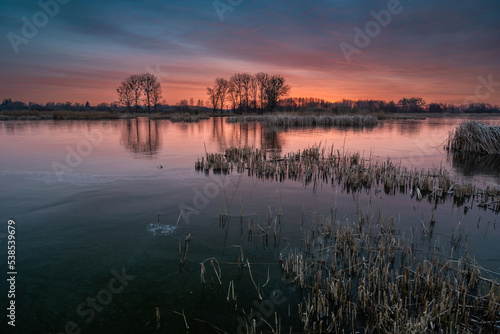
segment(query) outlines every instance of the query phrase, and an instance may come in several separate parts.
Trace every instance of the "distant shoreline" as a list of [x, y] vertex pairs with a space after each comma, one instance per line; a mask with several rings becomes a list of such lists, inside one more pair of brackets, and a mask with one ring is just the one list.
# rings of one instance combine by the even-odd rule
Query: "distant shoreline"
[[[195, 122], [213, 117], [228, 117], [240, 115], [230, 112], [222, 114], [216, 113], [216, 114], [204, 112], [200, 113], [181, 112], [169, 113], [124, 113], [110, 112], [88, 111], [84, 112], [74, 111], [30, 111], [23, 110], [19, 111], [6, 111], [0, 112], [0, 121], [22, 120], [33, 121], [53, 120], [57, 121], [64, 120], [102, 120], [125, 119], [133, 119], [143, 117], [154, 119], [168, 119], [174, 122]], [[500, 117], [499, 113], [389, 113], [381, 111], [372, 113], [345, 113], [342, 115], [357, 115], [372, 116], [376, 117], [380, 120], [423, 120], [427, 118], [449, 118], [469, 116], [492, 117]], [[281, 115], [285, 114], [292, 115], [313, 115], [317, 116], [324, 115], [336, 115], [335, 113], [326, 111], [317, 111], [312, 110], [306, 111], [278, 112], [266, 113], [263, 115]], [[256, 116], [256, 113], [244, 113], [243, 116]]]

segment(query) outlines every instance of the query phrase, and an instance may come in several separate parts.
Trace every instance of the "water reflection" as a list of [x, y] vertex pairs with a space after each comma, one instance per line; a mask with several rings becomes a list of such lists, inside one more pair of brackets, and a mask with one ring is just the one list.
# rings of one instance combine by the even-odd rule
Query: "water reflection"
[[423, 122], [420, 120], [406, 120], [402, 121], [399, 121], [397, 125], [399, 133], [404, 136], [409, 136], [416, 135], [422, 131]]
[[[447, 161], [446, 154], [441, 149], [450, 131], [468, 117], [438, 118], [428, 118], [424, 120], [386, 120], [374, 128], [300, 127], [275, 127], [263, 125], [257, 122], [241, 123], [227, 123], [225, 118], [216, 117], [196, 123], [173, 123], [168, 120], [151, 120], [147, 118], [87, 121], [83, 120], [48, 121], [0, 121], [0, 151], [5, 158], [1, 159], [0, 169], [24, 169], [27, 163], [36, 164], [40, 170], [51, 169], [51, 161], [62, 161], [66, 156], [65, 146], [75, 147], [90, 134], [98, 132], [105, 134], [103, 143], [92, 154], [92, 159], [101, 157], [110, 161], [125, 159], [120, 153], [124, 151], [132, 152], [133, 158], [147, 160], [162, 156], [174, 158], [176, 166], [181, 167], [192, 166], [193, 161], [206, 149], [211, 152], [220, 152], [230, 146], [243, 147], [247, 146], [270, 150], [276, 150], [283, 153], [293, 152], [322, 143], [323, 147], [332, 147], [336, 150], [357, 151], [367, 156], [373, 153], [374, 158], [383, 159], [390, 157], [395, 161], [400, 161], [410, 168], [430, 168], [444, 163], [444, 167], [455, 171], [458, 176], [467, 175], [471, 176], [478, 175], [485, 176], [488, 181], [499, 183], [500, 157], [451, 156]], [[498, 117], [480, 118], [484, 123], [498, 123]], [[35, 163], [31, 154], [44, 151]]]
[[285, 142], [286, 130], [278, 128], [264, 126], [259, 123], [254, 122], [236, 123], [227, 123], [224, 118], [216, 117], [209, 121], [212, 127], [211, 132], [211, 139], [216, 142], [219, 149], [219, 151], [231, 146], [242, 147], [258, 147], [264, 149], [281, 151]]
[[130, 119], [126, 120], [122, 123], [120, 144], [123, 145], [129, 150], [143, 157], [151, 159], [157, 155], [160, 149], [160, 133], [158, 124], [158, 120], [154, 120], [147, 118], [138, 118], [134, 119]]
[[491, 154], [485, 155], [472, 154], [463, 152], [455, 152], [448, 155], [448, 160], [451, 159], [453, 168], [459, 170], [463, 175], [467, 176], [484, 175], [488, 175], [493, 176], [496, 180], [500, 182], [500, 155]]

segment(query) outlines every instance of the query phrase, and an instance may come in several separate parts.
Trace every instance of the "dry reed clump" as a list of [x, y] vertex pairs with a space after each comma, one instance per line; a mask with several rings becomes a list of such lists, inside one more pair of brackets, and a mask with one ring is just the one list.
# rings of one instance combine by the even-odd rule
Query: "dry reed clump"
[[230, 123], [245, 122], [250, 122], [257, 121], [272, 126], [284, 127], [288, 126], [292, 127], [297, 126], [328, 126], [351, 127], [372, 127], [378, 125], [378, 120], [375, 116], [359, 115], [304, 115], [274, 114], [272, 115], [262, 115], [258, 116], [254, 115], [246, 116], [235, 116], [226, 118], [226, 122]]
[[448, 150], [484, 154], [500, 154], [500, 126], [490, 126], [474, 121], [462, 122], [453, 132], [450, 132], [448, 139], [448, 143], [446, 147]]
[[471, 184], [462, 184], [453, 180], [445, 168], [429, 170], [424, 169], [420, 170], [405, 167], [394, 163], [389, 158], [385, 161], [374, 161], [362, 158], [359, 152], [349, 153], [343, 153], [339, 150], [334, 151], [333, 147], [327, 152], [325, 148], [315, 147], [296, 152], [283, 155], [276, 151], [267, 151], [248, 147], [240, 148], [232, 147], [224, 150], [224, 153], [207, 153], [195, 162], [195, 169], [208, 173], [212, 168], [215, 173], [231, 173], [235, 168], [238, 173], [246, 172], [249, 176], [282, 182], [286, 180], [292, 180], [301, 182], [305, 185], [311, 184], [315, 187], [324, 183], [339, 185], [348, 192], [354, 192], [375, 189], [375, 194], [383, 190], [386, 194], [407, 193], [420, 199], [424, 196], [436, 200], [450, 195], [455, 199], [462, 199], [473, 196], [482, 196], [482, 203], [491, 202], [500, 194], [500, 190], [495, 188], [481, 189]]
[[312, 228], [304, 232], [302, 249], [281, 251], [279, 260], [282, 271], [288, 281], [301, 289], [302, 300], [297, 306], [304, 333], [355, 331], [365, 327], [365, 332], [408, 333], [439, 332], [444, 333], [491, 333], [500, 331], [500, 284], [495, 280], [481, 277], [481, 267], [465, 251], [462, 257], [456, 259], [440, 255], [438, 244], [429, 254], [421, 254], [415, 248], [415, 240], [406, 238], [394, 228], [394, 219], [375, 218], [361, 213], [358, 221], [341, 224], [333, 216], [314, 222]]

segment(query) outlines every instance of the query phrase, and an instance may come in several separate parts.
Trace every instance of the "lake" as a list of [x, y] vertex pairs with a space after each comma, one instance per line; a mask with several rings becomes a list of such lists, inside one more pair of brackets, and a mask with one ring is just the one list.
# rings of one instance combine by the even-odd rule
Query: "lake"
[[[373, 191], [349, 192], [335, 184], [305, 185], [301, 182], [258, 179], [235, 172], [225, 175], [195, 171], [195, 161], [207, 152], [219, 152], [231, 146], [248, 146], [287, 153], [318, 145], [344, 152], [360, 152], [363, 158], [384, 161], [390, 156], [393, 162], [415, 169], [444, 167], [459, 181], [483, 187], [500, 187], [500, 162], [498, 157], [450, 157], [443, 148], [450, 131], [463, 120], [477, 117], [428, 118], [424, 120], [385, 120], [374, 128], [352, 129], [326, 128], [269, 128], [256, 123], [226, 123], [222, 117], [194, 123], [173, 123], [167, 120], [133, 119], [93, 121], [0, 121], [0, 206], [2, 267], [6, 273], [7, 245], [7, 221], [15, 221], [16, 259], [16, 333], [168, 333], [185, 331], [184, 314], [192, 332], [218, 333], [216, 328], [231, 333], [237, 332], [243, 312], [270, 306], [258, 300], [252, 281], [284, 293], [272, 301], [272, 307], [283, 314], [283, 323], [296, 325], [287, 308], [299, 298], [284, 281], [277, 260], [283, 248], [300, 246], [304, 225], [319, 221], [334, 211], [341, 221], [357, 219], [359, 210], [394, 218], [398, 229], [409, 235], [416, 234], [422, 251], [437, 246], [448, 249], [454, 228], [464, 233], [470, 254], [485, 268], [485, 276], [495, 277], [500, 270], [500, 232], [497, 228], [498, 213], [472, 205], [469, 209], [451, 199], [437, 205], [426, 199], [418, 200], [408, 194], [395, 195]], [[267, 217], [276, 217], [277, 212], [282, 212], [277, 238], [249, 237], [249, 226], [262, 226]], [[253, 277], [238, 269], [238, 257], [242, 252], [251, 265]], [[421, 235], [422, 225], [431, 221], [432, 214], [436, 222], [432, 235], [424, 239]], [[238, 303], [227, 301], [229, 284], [233, 283]], [[499, 117], [480, 117], [481, 122], [491, 125], [500, 123]], [[202, 261], [206, 270], [204, 286], [200, 274]], [[0, 286], [3, 296], [9, 287], [3, 279]], [[6, 329], [8, 318], [2, 317], [1, 328]], [[227, 212], [230, 218], [221, 220], [220, 212]], [[180, 207], [186, 211], [180, 218]]]

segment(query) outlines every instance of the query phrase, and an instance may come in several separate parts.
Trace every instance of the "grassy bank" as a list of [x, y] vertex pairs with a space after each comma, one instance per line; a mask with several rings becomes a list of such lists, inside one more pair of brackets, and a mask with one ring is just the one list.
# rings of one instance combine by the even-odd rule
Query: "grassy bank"
[[312, 115], [286, 114], [269, 114], [271, 115], [239, 116], [229, 117], [225, 120], [230, 123], [257, 122], [261, 122], [268, 125], [281, 127], [279, 126], [328, 126], [351, 127], [372, 127], [378, 125], [378, 120], [375, 116], [361, 115], [326, 115], [328, 114]]
[[[152, 113], [130, 113], [108, 112], [86, 111], [44, 111], [23, 110], [19, 111], [6, 111], [0, 112], [0, 121], [5, 120], [88, 120], [111, 119], [126, 119], [140, 117], [148, 117], [152, 119], [168, 119], [174, 122], [196, 122], [214, 117], [225, 117], [229, 123], [244, 122], [261, 122], [275, 126], [331, 126], [362, 127], [375, 126], [379, 120], [424, 120], [427, 118], [461, 117], [473, 114], [451, 114], [447, 113], [439, 114], [424, 113], [414, 114], [399, 114], [380, 112], [376, 112], [368, 114], [353, 114], [337, 115], [325, 110], [320, 112], [313, 110], [297, 111], [284, 113], [279, 112], [262, 115], [253, 114], [237, 115], [231, 112], [225, 112], [222, 114], [216, 114], [205, 112], [196, 113], [184, 112]], [[491, 117], [496, 114], [477, 114], [477, 116], [486, 116]]]
[[147, 117], [153, 119], [167, 119], [173, 122], [197, 122], [201, 120], [210, 119], [210, 114], [206, 113], [202, 114], [176, 113], [130, 113], [100, 112], [92, 111], [88, 112], [72, 111], [5, 111], [0, 114], [0, 121], [4, 120], [95, 120], [118, 119], [127, 119], [141, 117]]
[[167, 119], [171, 121], [176, 123], [178, 122], [195, 123], [204, 120], [210, 119], [210, 115], [206, 114], [191, 115], [189, 114], [162, 114], [160, 119]]
[[109, 112], [86, 112], [64, 111], [46, 111], [42, 112], [38, 111], [5, 111], [0, 114], [0, 120], [89, 120], [112, 119], [116, 119], [121, 118], [121, 114]]

